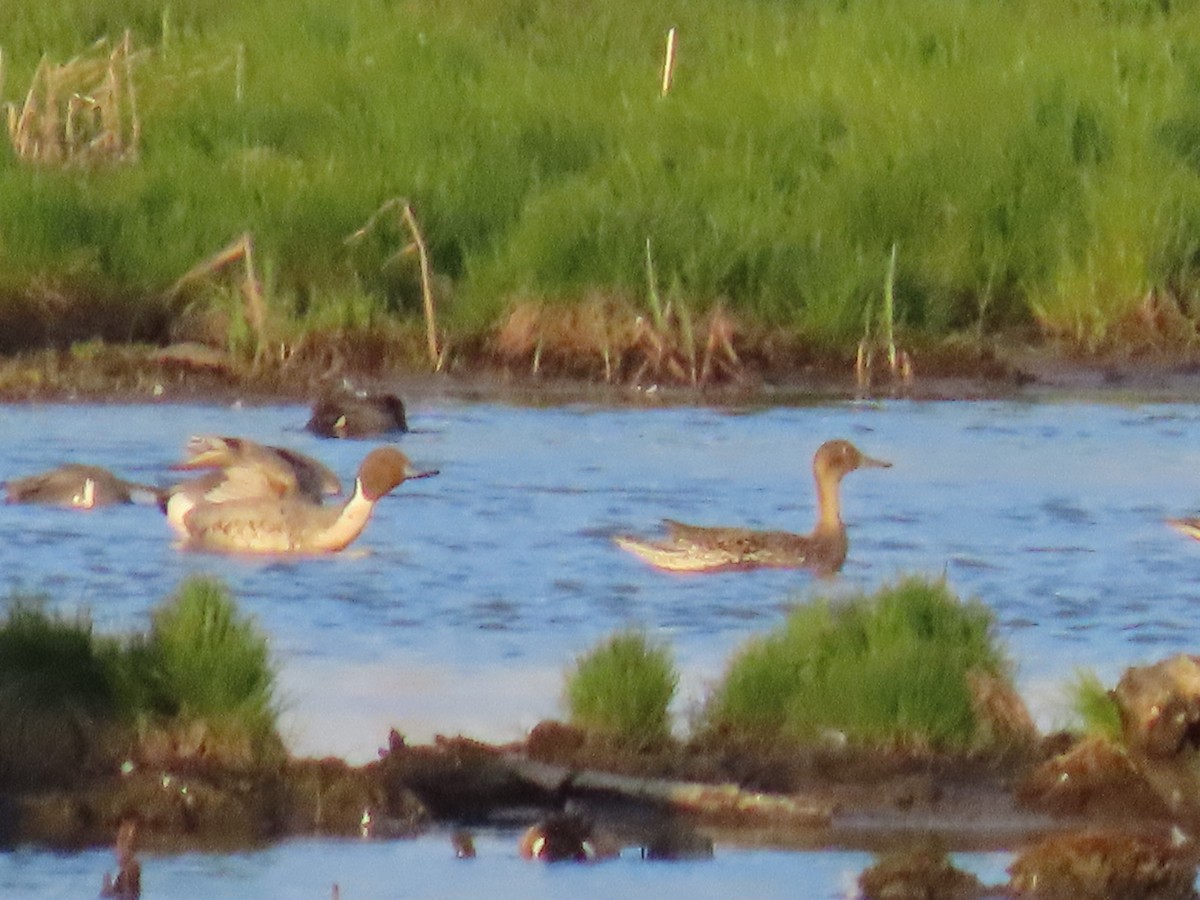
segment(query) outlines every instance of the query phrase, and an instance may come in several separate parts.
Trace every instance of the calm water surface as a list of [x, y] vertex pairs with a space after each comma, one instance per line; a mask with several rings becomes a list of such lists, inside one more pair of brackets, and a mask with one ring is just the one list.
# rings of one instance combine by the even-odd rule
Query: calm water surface
[[[41, 593], [66, 612], [86, 609], [100, 631], [143, 629], [150, 611], [191, 572], [219, 575], [271, 637], [288, 705], [285, 726], [295, 752], [370, 759], [392, 725], [415, 739], [460, 731], [492, 739], [514, 738], [542, 717], [558, 714], [562, 674], [577, 655], [620, 626], [642, 625], [669, 642], [685, 675], [681, 711], [694, 704], [742, 641], [777, 624], [788, 607], [819, 594], [871, 588], [905, 573], [947, 574], [956, 591], [981, 598], [994, 610], [1022, 689], [1045, 727], [1065, 722], [1064, 686], [1085, 666], [1111, 683], [1125, 666], [1200, 647], [1200, 546], [1164, 526], [1165, 516], [1200, 512], [1200, 407], [1187, 404], [1060, 402], [853, 403], [740, 411], [687, 408], [631, 410], [580, 405], [540, 409], [432, 398], [410, 404], [411, 433], [398, 442], [419, 466], [440, 467], [441, 477], [407, 484], [386, 500], [352, 551], [330, 559], [258, 560], [179, 552], [157, 510], [139, 507], [79, 512], [0, 505], [0, 590]], [[0, 479], [74, 460], [105, 465], [132, 479], [165, 484], [190, 434], [238, 434], [317, 455], [349, 481], [370, 443], [318, 441], [300, 430], [308, 410], [298, 407], [0, 405]], [[661, 518], [807, 530], [813, 519], [810, 455], [824, 439], [845, 436], [895, 468], [851, 473], [843, 489], [851, 552], [841, 577], [821, 583], [795, 571], [671, 577], [651, 570], [611, 546], [613, 532], [654, 532]], [[185, 857], [156, 861], [146, 876], [170, 869], [172, 896], [189, 896], [188, 879], [213, 876], [205, 895], [278, 878], [279, 896], [318, 896], [301, 877], [293, 894], [284, 875], [312, 853], [290, 844], [248, 857]], [[816, 878], [835, 895], [849, 855], [743, 853], [695, 869], [697, 882], [736, 877], [747, 858], [757, 872], [830, 870]], [[0, 894], [53, 860], [62, 873], [85, 866], [92, 881], [108, 859], [31, 853], [0, 856]], [[516, 896], [556, 895], [559, 875], [526, 871], [514, 863], [504, 873]], [[631, 881], [687, 887], [694, 866], [625, 868]], [[418, 843], [346, 846], [330, 858], [362, 853], [365, 866], [418, 852]], [[474, 870], [452, 867], [453, 878], [470, 879]], [[587, 875], [570, 892], [587, 897]]]

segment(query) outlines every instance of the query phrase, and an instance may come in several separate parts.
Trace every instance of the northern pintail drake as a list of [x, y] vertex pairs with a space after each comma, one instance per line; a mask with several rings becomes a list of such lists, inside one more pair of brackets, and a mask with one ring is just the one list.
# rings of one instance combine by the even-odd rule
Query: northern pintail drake
[[890, 467], [891, 463], [868, 457], [847, 440], [826, 441], [815, 453], [813, 471], [816, 484], [818, 515], [815, 529], [808, 535], [737, 528], [695, 526], [666, 519], [668, 535], [664, 540], [650, 541], [628, 536], [618, 536], [614, 539], [619, 546], [658, 568], [678, 572], [710, 572], [768, 567], [783, 568], [808, 568], [821, 575], [831, 575], [842, 569], [848, 550], [848, 538], [841, 518], [840, 483], [845, 474], [863, 467]]
[[4, 483], [6, 503], [53, 505], [79, 509], [90, 509], [95, 507], [140, 502], [154, 502], [157, 497], [157, 489], [124, 480], [108, 470], [99, 466], [71, 463], [43, 472], [11, 480]]
[[306, 429], [319, 436], [330, 438], [361, 438], [408, 431], [405, 407], [400, 397], [390, 393], [366, 394], [343, 390], [320, 397], [314, 404]]
[[318, 460], [288, 448], [266, 445], [238, 437], [199, 435], [190, 438], [186, 450], [188, 459], [171, 467], [176, 470], [212, 470], [210, 476], [196, 483], [205, 484], [205, 499], [212, 502], [261, 496], [288, 496], [297, 493], [319, 504], [325, 496], [341, 493], [342, 485], [337, 475]]
[[172, 495], [167, 504], [167, 517], [185, 547], [235, 553], [316, 554], [341, 551], [359, 536], [370, 518], [376, 502], [406, 480], [435, 475], [437, 471], [414, 472], [406, 456], [395, 448], [383, 447], [370, 452], [359, 468], [351, 496], [342, 506], [320, 505], [300, 494], [284, 496], [235, 499], [222, 502], [205, 502], [186, 492]]

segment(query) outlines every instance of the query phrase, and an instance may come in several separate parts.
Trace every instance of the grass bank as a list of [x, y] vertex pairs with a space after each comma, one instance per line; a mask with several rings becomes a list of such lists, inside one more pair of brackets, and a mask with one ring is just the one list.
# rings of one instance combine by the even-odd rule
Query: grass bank
[[[779, 326], [825, 346], [852, 345], [879, 319], [893, 247], [895, 325], [932, 335], [1034, 324], [1090, 349], [1152, 335], [1193, 340], [1200, 238], [1200, 8], [1139, 0], [993, 4], [876, 0], [790, 4], [770, 0], [564, 5], [542, 0], [316, 0], [239, 5], [132, 0], [17, 5], [3, 23], [0, 92], [20, 126], [28, 88], [44, 113], [35, 143], [75, 147], [74, 161], [29, 161], [8, 141], [0, 151], [0, 309], [10, 323], [8, 343], [96, 335], [160, 339], [189, 309], [214, 304], [242, 316], [238, 286], [169, 293], [178, 278], [244, 233], [253, 236], [253, 269], [278, 339], [313, 329], [369, 328], [422, 314], [423, 286], [437, 293], [439, 326], [451, 335], [479, 335], [505, 318], [514, 300], [572, 304], [593, 296], [645, 298], [649, 263], [664, 296], [701, 314], [719, 301], [741, 322]], [[40, 60], [103, 59], [128, 28], [133, 54], [119, 64], [121, 121], [79, 100], [67, 143], [68, 96], [75, 90], [113, 113], [117, 105], [99, 91], [105, 64], [62, 76], [55, 96], [35, 75]], [[393, 197], [408, 201], [428, 253], [425, 281], [401, 205], [374, 216]], [[673, 88], [659, 90], [665, 35], [674, 26], [680, 39]], [[93, 135], [120, 149], [113, 160], [89, 149]]]

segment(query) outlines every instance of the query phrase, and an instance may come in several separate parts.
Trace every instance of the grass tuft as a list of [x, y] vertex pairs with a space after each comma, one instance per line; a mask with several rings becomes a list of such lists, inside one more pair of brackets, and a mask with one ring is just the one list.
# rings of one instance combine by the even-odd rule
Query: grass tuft
[[121, 638], [97, 637], [86, 617], [70, 620], [48, 614], [41, 598], [13, 597], [0, 632], [0, 783], [58, 783], [76, 776], [90, 764], [98, 764], [135, 743], [144, 754], [166, 761], [183, 746], [182, 735], [191, 743], [185, 753], [231, 763], [247, 763], [276, 756], [283, 748], [277, 733], [274, 680], [266, 640], [250, 621], [238, 616], [235, 603], [221, 583], [208, 578], [191, 578], [155, 612], [151, 632]]
[[118, 715], [117, 698], [104, 657], [104, 650], [86, 619], [69, 620], [47, 614], [42, 598], [14, 595], [0, 630], [0, 777], [0, 784], [13, 782], [38, 784], [57, 781], [72, 774], [87, 763], [104, 726]]
[[1072, 711], [1083, 732], [1088, 735], [1101, 737], [1117, 744], [1124, 744], [1123, 729], [1119, 706], [1111, 694], [1093, 672], [1081, 669], [1069, 689]]
[[678, 683], [678, 676], [669, 651], [652, 643], [641, 632], [624, 632], [616, 634], [577, 660], [574, 669], [567, 677], [565, 694], [572, 724], [635, 749], [645, 748], [664, 741], [670, 737], [668, 710]]
[[1007, 664], [993, 637], [994, 617], [981, 602], [960, 602], [945, 582], [909, 577], [872, 595], [861, 594], [842, 602], [822, 600], [795, 609], [780, 629], [750, 642], [739, 652], [705, 707], [707, 726], [759, 738], [785, 737], [805, 742], [835, 732], [856, 743], [885, 746], [963, 747], [986, 738], [974, 711], [968, 674], [977, 671], [1007, 678]]
[[270, 662], [267, 640], [251, 620], [239, 616], [234, 600], [220, 581], [204, 577], [193, 577], [184, 582], [176, 594], [154, 614], [152, 628], [144, 651], [151, 668], [161, 702], [184, 720], [203, 720], [217, 728], [234, 730], [259, 740], [275, 733], [275, 675]]

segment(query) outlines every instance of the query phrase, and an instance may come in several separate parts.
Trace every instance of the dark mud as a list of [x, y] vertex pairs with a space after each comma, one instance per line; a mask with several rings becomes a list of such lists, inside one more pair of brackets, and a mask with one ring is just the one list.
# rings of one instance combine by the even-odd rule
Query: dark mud
[[[376, 762], [355, 768], [335, 759], [292, 759], [265, 767], [223, 766], [216, 760], [127, 764], [37, 789], [11, 785], [0, 794], [0, 845], [31, 843], [68, 848], [110, 844], [121, 819], [133, 814], [140, 820], [143, 846], [155, 849], [228, 849], [253, 847], [298, 834], [408, 838], [431, 828], [522, 827], [564, 810], [597, 823], [618, 846], [638, 846], [697, 833], [726, 842], [800, 849], [854, 848], [883, 853], [930, 841], [947, 850], [1013, 850], [1045, 836], [1081, 828], [1109, 827], [1163, 835], [1200, 825], [1200, 815], [1192, 808], [1173, 808], [1118, 750], [1099, 751], [1060, 735], [1021, 749], [961, 754], [707, 742], [631, 751], [587, 739], [567, 726], [539, 726], [525, 743], [494, 747], [459, 736], [412, 747], [393, 731]], [[1079, 747], [1089, 755], [1090, 773], [1078, 760]]]

